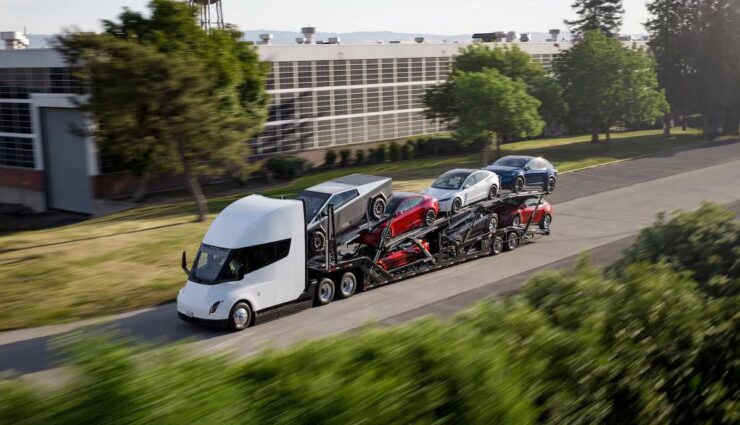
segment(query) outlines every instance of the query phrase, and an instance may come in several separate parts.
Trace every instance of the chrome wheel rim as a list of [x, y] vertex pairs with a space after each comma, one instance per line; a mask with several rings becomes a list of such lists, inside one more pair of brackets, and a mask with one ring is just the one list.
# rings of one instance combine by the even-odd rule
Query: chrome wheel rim
[[319, 290], [319, 297], [322, 302], [327, 302], [331, 300], [331, 297], [333, 293], [333, 290], [330, 284], [326, 283], [322, 284]]
[[509, 237], [508, 242], [509, 249], [513, 249], [516, 247], [517, 243], [517, 237], [512, 234], [513, 235]]
[[493, 246], [493, 252], [496, 253], [500, 253], [503, 248], [503, 242], [500, 238], [496, 238], [494, 241]]
[[488, 227], [489, 233], [493, 233], [496, 229], [497, 225], [497, 221], [495, 218], [491, 218], [493, 219], [489, 220], [489, 225]]
[[355, 285], [354, 279], [353, 278], [348, 276], [344, 278], [341, 284], [341, 289], [343, 294], [346, 295], [350, 294], [354, 289]]
[[233, 315], [233, 321], [237, 327], [242, 327], [246, 325], [249, 319], [249, 313], [246, 308], [242, 307], [236, 309]]

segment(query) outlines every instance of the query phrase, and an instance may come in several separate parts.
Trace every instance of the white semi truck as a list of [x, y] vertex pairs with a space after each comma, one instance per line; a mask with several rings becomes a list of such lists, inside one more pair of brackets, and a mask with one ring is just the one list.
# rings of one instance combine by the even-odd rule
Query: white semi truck
[[188, 269], [185, 251], [182, 256], [182, 266], [189, 278], [177, 297], [178, 316], [183, 320], [200, 324], [216, 325], [238, 330], [310, 307], [328, 304], [336, 298], [347, 298], [360, 291], [477, 258], [515, 249], [518, 245], [549, 233], [549, 228], [542, 229], [527, 223], [515, 227], [497, 228], [497, 216], [493, 211], [495, 206], [510, 198], [537, 198], [541, 202], [546, 193], [539, 191], [503, 195], [465, 208], [453, 216], [440, 217], [434, 224], [391, 238], [387, 225], [378, 247], [369, 247], [358, 244], [351, 234], [338, 237], [335, 231], [335, 214], [332, 204], [326, 204], [327, 238], [323, 252], [317, 253], [306, 247], [307, 233], [305, 201], [271, 198], [258, 195], [250, 195], [231, 204], [218, 215], [208, 230], [192, 265]]

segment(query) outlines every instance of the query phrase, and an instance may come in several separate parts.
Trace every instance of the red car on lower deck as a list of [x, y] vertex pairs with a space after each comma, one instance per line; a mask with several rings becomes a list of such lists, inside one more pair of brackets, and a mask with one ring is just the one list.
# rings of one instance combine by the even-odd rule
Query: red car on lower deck
[[[425, 258], [426, 254], [421, 250], [419, 246], [413, 243], [409, 243], [389, 253], [381, 259], [379, 259], [377, 264], [386, 271], [395, 269], [412, 263], [418, 260]], [[429, 250], [429, 243], [425, 240], [418, 241], [428, 252]]]
[[552, 205], [544, 200], [539, 201], [538, 196], [524, 199], [510, 198], [494, 208], [499, 218], [499, 227], [504, 226], [516, 226], [525, 225], [533, 215], [531, 225], [537, 225], [543, 229], [549, 229], [550, 225], [552, 221], [553, 211]]
[[420, 227], [433, 225], [439, 212], [439, 204], [437, 199], [429, 195], [405, 192], [394, 192], [393, 196], [387, 205], [385, 213], [391, 218], [375, 228], [362, 233], [358, 241], [366, 245], [376, 246], [380, 243], [380, 239], [385, 228], [390, 226], [390, 237], [394, 237]]

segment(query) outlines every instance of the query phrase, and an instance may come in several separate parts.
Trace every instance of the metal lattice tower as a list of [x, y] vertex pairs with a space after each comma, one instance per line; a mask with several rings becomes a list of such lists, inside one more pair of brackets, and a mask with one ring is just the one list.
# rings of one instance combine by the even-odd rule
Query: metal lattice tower
[[222, 4], [221, 0], [189, 0], [190, 6], [195, 9], [200, 23], [201, 28], [205, 31], [209, 32], [214, 29], [219, 30], [224, 29], [224, 22]]

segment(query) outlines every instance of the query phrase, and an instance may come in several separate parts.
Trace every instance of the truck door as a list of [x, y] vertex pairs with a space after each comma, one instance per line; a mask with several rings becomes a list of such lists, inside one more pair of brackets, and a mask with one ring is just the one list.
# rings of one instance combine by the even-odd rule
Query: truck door
[[365, 215], [365, 209], [363, 203], [358, 201], [359, 193], [355, 188], [351, 190], [335, 194], [329, 199], [329, 205], [334, 205], [336, 232], [340, 233], [350, 228], [364, 219]]

